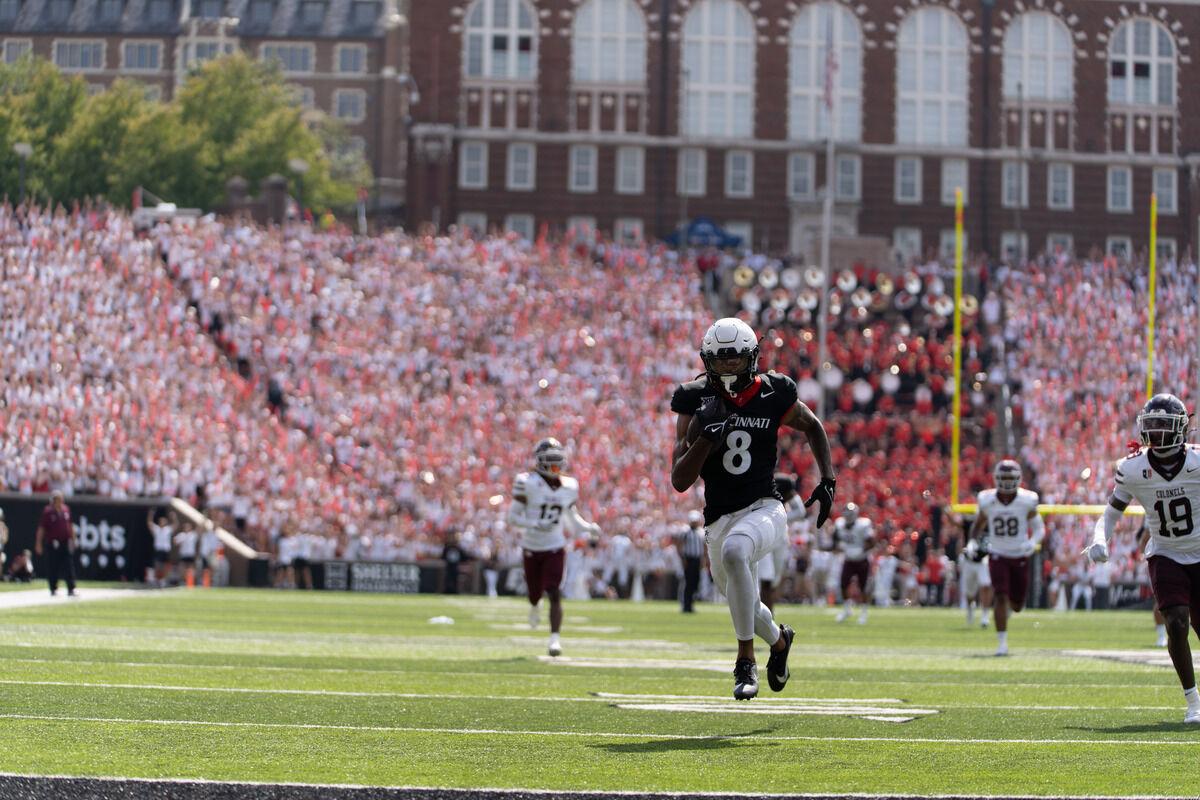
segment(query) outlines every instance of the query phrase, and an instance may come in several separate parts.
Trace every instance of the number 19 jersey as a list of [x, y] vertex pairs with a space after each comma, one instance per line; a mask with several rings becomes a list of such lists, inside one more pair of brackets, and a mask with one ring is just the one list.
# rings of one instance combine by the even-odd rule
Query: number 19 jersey
[[1038, 503], [1037, 493], [1019, 487], [1016, 494], [1008, 503], [1001, 502], [995, 489], [984, 490], [978, 494], [978, 511], [987, 521], [987, 529], [990, 553], [1001, 557], [1020, 558], [1028, 554], [1025, 543], [1029, 535], [1028, 517], [1031, 510], [1036, 510]]
[[1117, 463], [1113, 496], [1124, 503], [1135, 498], [1145, 509], [1145, 525], [1150, 535], [1145, 553], [1147, 557], [1161, 555], [1181, 564], [1200, 563], [1200, 528], [1196, 524], [1196, 513], [1200, 512], [1200, 454], [1194, 446], [1186, 445], [1184, 462], [1177, 474], [1168, 479], [1151, 465], [1146, 450], [1127, 457]]
[[[797, 401], [797, 386], [790, 378], [771, 372], [756, 376], [756, 384], [741, 394], [746, 398], [740, 406], [722, 398], [732, 411], [724, 440], [714, 446], [701, 470], [705, 486], [705, 524], [710, 525], [720, 517], [746, 507], [764, 497], [777, 497], [774, 478], [777, 461], [779, 427], [782, 419]], [[674, 413], [694, 415], [705, 398], [719, 393], [709, 385], [706, 376], [678, 386], [670, 403]]]

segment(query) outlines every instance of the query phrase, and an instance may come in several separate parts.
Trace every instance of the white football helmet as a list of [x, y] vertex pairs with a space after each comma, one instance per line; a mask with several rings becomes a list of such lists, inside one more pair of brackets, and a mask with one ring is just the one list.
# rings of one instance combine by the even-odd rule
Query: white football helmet
[[997, 463], [994, 469], [994, 478], [997, 491], [1007, 494], [1015, 493], [1022, 483], [1022, 470], [1020, 465], [1015, 459], [1004, 459]]
[[565, 471], [566, 463], [565, 451], [561, 443], [552, 436], [539, 441], [535, 447], [534, 454], [536, 471], [547, 477], [558, 477]]
[[[750, 385], [757, 371], [757, 363], [760, 350], [758, 338], [751, 327], [739, 318], [728, 317], [717, 320], [706, 332], [700, 349], [700, 353], [710, 385], [722, 387], [728, 394], [734, 394]], [[743, 358], [742, 364], [733, 372], [718, 369], [715, 361], [728, 358]]]
[[1182, 447], [1187, 437], [1190, 417], [1183, 402], [1177, 397], [1168, 393], [1160, 393], [1151, 398], [1144, 406], [1137, 419], [1140, 442], [1159, 456], [1172, 454]]

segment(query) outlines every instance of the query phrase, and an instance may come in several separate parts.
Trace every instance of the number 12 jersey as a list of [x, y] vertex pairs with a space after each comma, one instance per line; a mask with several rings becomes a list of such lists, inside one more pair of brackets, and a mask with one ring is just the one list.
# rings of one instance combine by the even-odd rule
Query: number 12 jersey
[[1127, 503], [1133, 498], [1145, 509], [1145, 525], [1150, 534], [1145, 556], [1161, 555], [1181, 564], [1200, 563], [1200, 529], [1196, 524], [1195, 514], [1200, 511], [1200, 451], [1190, 445], [1186, 445], [1184, 461], [1176, 474], [1168, 478], [1152, 465], [1145, 449], [1118, 462], [1116, 468], [1113, 498]]

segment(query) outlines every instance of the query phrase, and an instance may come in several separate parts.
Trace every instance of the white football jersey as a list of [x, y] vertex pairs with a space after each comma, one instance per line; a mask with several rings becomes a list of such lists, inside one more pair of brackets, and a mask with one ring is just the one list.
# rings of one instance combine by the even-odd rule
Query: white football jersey
[[567, 517], [574, 518], [570, 511], [577, 504], [579, 493], [577, 478], [560, 476], [560, 485], [556, 488], [550, 485], [544, 477], [536, 472], [518, 474], [514, 482], [513, 497], [524, 496], [526, 500], [521, 545], [523, 549], [534, 551], [549, 551], [565, 548], [564, 524]]
[[991, 554], [1004, 557], [1019, 558], [1028, 555], [1025, 543], [1029, 536], [1028, 518], [1031, 510], [1037, 511], [1038, 497], [1036, 493], [1023, 488], [1018, 488], [1017, 492], [1010, 502], [1004, 503], [999, 500], [996, 489], [988, 489], [980, 492], [977, 499], [978, 513], [984, 516], [987, 521], [988, 547]]
[[873, 537], [873, 526], [869, 519], [859, 516], [854, 522], [848, 525], [844, 518], [838, 518], [834, 525], [837, 545], [844, 555], [845, 560], [860, 561], [866, 558], [868, 547]]
[[1200, 528], [1196, 524], [1195, 514], [1200, 512], [1200, 450], [1190, 445], [1186, 447], [1185, 461], [1178, 474], [1169, 480], [1155, 470], [1151, 465], [1144, 450], [1118, 462], [1116, 469], [1114, 498], [1126, 502], [1133, 498], [1145, 508], [1145, 525], [1150, 534], [1145, 553], [1147, 557], [1160, 555], [1182, 564], [1200, 563]]

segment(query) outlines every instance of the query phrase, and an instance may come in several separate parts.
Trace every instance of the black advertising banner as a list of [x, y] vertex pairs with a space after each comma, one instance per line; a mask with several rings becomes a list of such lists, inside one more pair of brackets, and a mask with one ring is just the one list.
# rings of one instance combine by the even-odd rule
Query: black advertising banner
[[[89, 496], [65, 497], [75, 529], [78, 546], [75, 555], [76, 574], [79, 579], [115, 581], [124, 580], [141, 581], [153, 560], [153, 545], [146, 522], [147, 510], [160, 507], [155, 500], [122, 501]], [[9, 532], [9, 540], [4, 549], [9, 559], [24, 550], [34, 551], [37, 527], [42, 511], [50, 503], [46, 495], [0, 494], [0, 503]], [[43, 560], [35, 557], [35, 573], [38, 578], [45, 576]]]
[[366, 592], [413, 593], [433, 591], [429, 584], [434, 583], [426, 573], [433, 571], [422, 568], [419, 564], [392, 562], [367, 562], [327, 561], [314, 564], [314, 585], [319, 589]]

